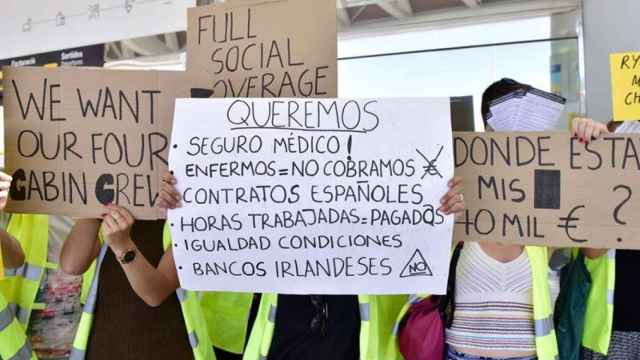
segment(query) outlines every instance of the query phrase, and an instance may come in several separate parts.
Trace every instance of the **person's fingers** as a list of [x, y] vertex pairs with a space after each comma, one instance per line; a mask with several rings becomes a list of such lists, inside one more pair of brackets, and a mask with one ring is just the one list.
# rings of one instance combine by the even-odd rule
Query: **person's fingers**
[[113, 209], [108, 212], [107, 217], [111, 222], [112, 228], [112, 229], [117, 231], [119, 230], [123, 230], [125, 222], [125, 218], [124, 220], [117, 210]]
[[466, 206], [464, 202], [463, 201], [459, 201], [457, 202], [449, 208], [450, 213], [456, 214], [461, 212], [465, 210]]
[[453, 177], [448, 183], [448, 190], [446, 194], [441, 198], [441, 202], [445, 202], [447, 198], [451, 197], [451, 196], [461, 192], [462, 190], [462, 186], [463, 182], [461, 177]]
[[171, 205], [173, 206], [177, 205], [180, 201], [180, 199], [174, 194], [170, 193], [164, 189], [162, 189], [159, 194], [161, 199], [165, 201], [166, 203]]
[[103, 222], [103, 226], [105, 226], [108, 231], [107, 234], [111, 234], [117, 231], [119, 228], [117, 223], [110, 214], [108, 214], [104, 217]]
[[168, 193], [177, 196], [179, 199], [180, 195], [180, 194], [176, 188], [175, 185], [167, 183], [163, 183], [161, 189], [166, 191]]
[[164, 209], [173, 209], [168, 202], [161, 198], [159, 198], [157, 203], [159, 208]]
[[603, 135], [609, 133], [609, 131], [606, 125], [601, 123], [597, 123], [597, 125], [594, 129], [594, 133], [593, 136], [594, 138], [598, 138]]
[[450, 210], [455, 205], [460, 202], [463, 202], [463, 197], [459, 195], [455, 195], [457, 196], [452, 197], [448, 202], [444, 204], [447, 209]]
[[8, 190], [0, 190], [0, 199], [7, 199], [9, 194], [8, 195]]
[[576, 132], [577, 130], [577, 136], [580, 142], [584, 142], [585, 140], [585, 135], [586, 123], [585, 119], [579, 119], [578, 124], [577, 122], [577, 127]]
[[102, 233], [105, 235], [111, 234], [112, 231], [111, 228], [103, 218], [102, 225]]
[[451, 178], [448, 183], [448, 187], [451, 188], [456, 186], [457, 185], [462, 183], [462, 177], [456, 176], [452, 178]]
[[444, 204], [448, 202], [457, 195], [463, 192], [463, 187], [461, 183], [459, 183], [454, 187], [449, 190], [441, 199], [441, 204]]
[[574, 117], [572, 121], [571, 119], [571, 136], [578, 138], [578, 123], [580, 120], [580, 118], [578, 117]]
[[132, 226], [134, 221], [133, 217], [127, 209], [120, 207], [118, 207], [114, 209], [114, 213], [118, 215], [116, 218], [120, 226], [121, 230], [125, 230], [131, 226], [131, 224]]
[[585, 143], [589, 143], [591, 141], [594, 134], [594, 131], [596, 127], [596, 124], [592, 123], [589, 123], [585, 128], [585, 132], [584, 139]]
[[121, 212], [124, 216], [130, 226], [135, 222], [135, 219], [133, 215], [128, 209], [122, 208], [122, 210]]
[[181, 195], [175, 187], [176, 186], [165, 184], [162, 188], [165, 192], [178, 201], [181, 200]]
[[4, 181], [0, 180], [0, 190], [6, 190], [10, 188], [11, 186], [11, 182], [9, 181]]
[[106, 216], [108, 216], [113, 220], [118, 221], [119, 215], [117, 211], [117, 206], [112, 204], [109, 204], [105, 206], [106, 210]]
[[442, 203], [440, 207], [437, 210], [444, 213], [446, 215], [448, 215], [449, 210], [451, 202], [449, 201]]
[[177, 180], [170, 170], [166, 170], [164, 173], [162, 178], [164, 182], [168, 184], [175, 185], [177, 182]]
[[12, 181], [12, 177], [9, 175], [3, 172], [0, 172], [0, 181], [5, 181], [10, 183]]

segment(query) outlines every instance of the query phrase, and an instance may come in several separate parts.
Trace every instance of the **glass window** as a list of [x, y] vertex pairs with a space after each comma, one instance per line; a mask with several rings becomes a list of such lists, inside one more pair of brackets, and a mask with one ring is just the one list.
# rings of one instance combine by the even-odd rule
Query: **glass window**
[[[554, 92], [567, 98], [568, 102], [559, 129], [566, 129], [570, 113], [578, 113], [580, 108], [578, 58], [578, 40], [574, 35], [557, 39], [539, 39], [502, 43], [495, 43], [486, 38], [485, 45], [464, 46], [430, 50], [432, 34], [425, 32], [423, 47], [429, 50], [414, 50], [402, 52], [385, 52], [383, 46], [365, 38], [359, 42], [355, 39], [341, 43], [341, 57], [339, 61], [339, 97], [463, 96], [473, 95], [476, 130], [483, 129], [480, 113], [481, 94], [489, 84], [505, 76], [546, 91]], [[463, 29], [451, 29], [448, 36], [446, 30], [437, 30], [440, 38], [450, 36], [449, 44], [454, 44], [466, 30], [473, 32], [476, 26]], [[544, 24], [551, 35], [550, 16], [536, 19], [522, 20], [519, 25]], [[518, 21], [512, 21], [513, 33], [521, 32], [520, 38], [526, 38], [526, 32], [533, 28], [526, 26], [518, 26]], [[504, 31], [504, 23], [484, 25], [487, 34], [494, 34], [494, 26]], [[405, 40], [415, 48], [419, 38], [412, 32]], [[396, 41], [391, 42], [390, 49], [398, 50], [398, 44], [403, 42], [401, 35], [393, 35]], [[355, 56], [343, 56], [356, 53], [362, 54]], [[541, 26], [536, 26], [536, 34]], [[369, 43], [368, 49], [364, 44]]]

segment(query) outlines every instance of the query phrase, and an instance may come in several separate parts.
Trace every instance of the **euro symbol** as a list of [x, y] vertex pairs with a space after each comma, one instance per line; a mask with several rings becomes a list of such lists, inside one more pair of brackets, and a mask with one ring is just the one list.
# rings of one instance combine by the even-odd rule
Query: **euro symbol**
[[421, 179], [424, 179], [427, 175], [434, 176], [439, 176], [440, 178], [444, 178], [440, 172], [437, 167], [436, 163], [444, 148], [443, 144], [434, 158], [430, 159], [423, 153], [418, 149], [415, 151], [423, 158], [426, 163], [423, 167], [424, 172]]
[[573, 208], [569, 213], [567, 217], [562, 217], [558, 219], [562, 222], [557, 227], [565, 229], [566, 234], [568, 238], [574, 242], [581, 243], [587, 242], [587, 239], [578, 239], [573, 237], [570, 232], [570, 229], [575, 229], [578, 227], [573, 223], [581, 220], [573, 214], [578, 210], [586, 207], [581, 205]]

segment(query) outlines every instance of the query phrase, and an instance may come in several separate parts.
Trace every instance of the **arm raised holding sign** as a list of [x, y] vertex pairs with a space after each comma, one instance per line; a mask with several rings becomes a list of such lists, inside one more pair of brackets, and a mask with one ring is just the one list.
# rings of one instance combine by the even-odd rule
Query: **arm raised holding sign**
[[105, 216], [103, 222], [103, 231], [106, 241], [119, 259], [132, 287], [138, 296], [148, 304], [155, 307], [161, 305], [168, 296], [176, 291], [179, 285], [172, 251], [168, 250], [162, 257], [157, 267], [153, 266], [138, 250], [131, 237], [131, 229], [135, 220], [129, 211], [121, 207], [109, 206], [109, 211]]
[[[92, 263], [96, 263], [81, 321], [85, 326], [80, 327], [74, 343], [74, 351], [80, 351], [88, 359], [104, 358], [104, 349], [108, 349], [109, 356], [115, 358], [134, 358], [138, 359], [161, 358], [179, 359], [194, 358], [195, 349], [189, 343], [185, 323], [192, 321], [190, 317], [201, 315], [183, 311], [178, 296], [170, 296], [179, 287], [171, 249], [166, 252], [163, 243], [164, 220], [136, 221], [128, 210], [111, 204], [105, 208], [101, 219], [82, 219], [77, 221], [62, 249], [60, 261], [63, 271], [74, 274], [81, 274], [90, 269]], [[199, 328], [197, 332], [202, 341], [204, 354], [202, 359], [213, 359], [212, 350]], [[194, 295], [183, 293], [181, 300], [191, 302]], [[104, 243], [99, 237], [101, 230]], [[158, 327], [150, 324], [163, 324]]]
[[[579, 315], [584, 317], [584, 333], [582, 339], [582, 357], [586, 359], [605, 358], [633, 358], [639, 355], [638, 350], [629, 348], [628, 344], [636, 342], [635, 336], [640, 329], [640, 319], [638, 315], [636, 299], [637, 277], [640, 260], [640, 250], [624, 250], [594, 249], [582, 248], [582, 252], [585, 256], [585, 265], [590, 275], [591, 283], [587, 299], [586, 311]], [[589, 119], [575, 119], [573, 123], [574, 135], [579, 138], [588, 138], [587, 132], [592, 128], [597, 128], [601, 131], [593, 131], [593, 139], [613, 131], [618, 134], [631, 133], [637, 133], [637, 123], [633, 121], [609, 123], [609, 129], [603, 124]]]
[[[583, 118], [577, 117], [573, 119], [571, 124], [573, 137], [578, 139], [582, 143], [588, 144], [589, 142], [597, 139], [602, 135], [610, 133], [606, 125], [595, 121], [589, 118]], [[597, 249], [583, 248], [581, 251], [587, 258], [594, 259], [599, 257], [607, 253], [607, 249]]]
[[132, 288], [139, 297], [150, 306], [160, 306], [166, 298], [178, 288], [178, 280], [171, 250], [167, 251], [162, 257], [157, 267], [153, 266], [138, 249], [131, 236], [131, 230], [134, 224], [135, 220], [129, 211], [119, 206], [111, 205], [106, 208], [106, 213], [101, 221], [97, 219], [84, 219], [77, 222], [67, 240], [63, 249], [61, 257], [61, 263], [64, 271], [73, 274], [83, 274], [98, 256], [101, 248], [98, 238], [98, 233], [101, 225], [105, 241], [121, 265]]

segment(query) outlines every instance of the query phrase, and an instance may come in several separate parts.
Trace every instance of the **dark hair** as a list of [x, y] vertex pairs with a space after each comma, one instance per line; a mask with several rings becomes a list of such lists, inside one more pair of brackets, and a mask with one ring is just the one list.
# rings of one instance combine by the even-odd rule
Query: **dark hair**
[[512, 92], [519, 90], [528, 90], [531, 86], [520, 83], [512, 79], [504, 78], [490, 85], [484, 92], [482, 96], [481, 111], [485, 127], [486, 127], [490, 112], [490, 104], [494, 101]]

